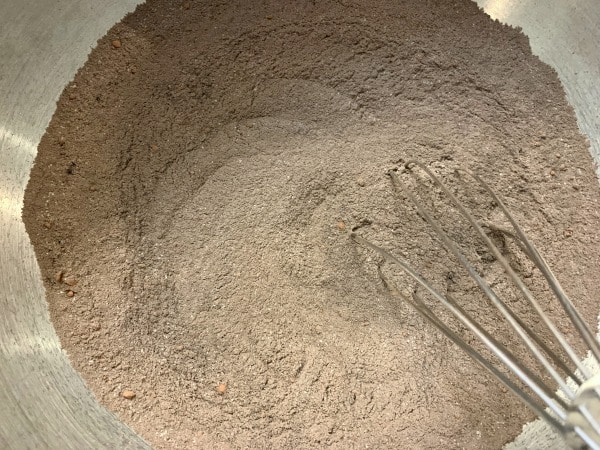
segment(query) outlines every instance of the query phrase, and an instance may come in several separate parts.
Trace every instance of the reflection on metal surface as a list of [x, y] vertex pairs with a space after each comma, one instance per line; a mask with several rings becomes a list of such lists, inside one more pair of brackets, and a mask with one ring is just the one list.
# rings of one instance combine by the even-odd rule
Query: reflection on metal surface
[[[38, 143], [54, 111], [59, 94], [85, 60], [90, 48], [107, 29], [142, 0], [0, 0], [0, 448], [74, 448], [146, 448], [144, 442], [97, 403], [60, 349], [58, 340], [49, 320], [40, 273], [20, 216], [23, 194]], [[600, 60], [597, 49], [600, 43], [600, 4], [595, 0], [572, 2], [561, 0], [478, 0], [479, 4], [494, 17], [511, 24], [521, 26], [530, 37], [533, 51], [557, 69], [578, 116], [581, 128], [591, 139], [593, 155], [600, 156], [600, 87], [596, 82], [600, 77]], [[541, 431], [535, 437], [539, 448], [552, 448], [541, 444], [551, 438]]]
[[507, 18], [511, 11], [514, 11], [518, 9], [519, 4], [509, 0], [481, 0], [477, 2], [486, 12], [488, 14], [493, 18], [505, 23], [507, 23]]
[[84, 63], [89, 50], [108, 28], [139, 3], [135, 0], [82, 0], [73, 2], [69, 0], [2, 0], [0, 4], [0, 413], [0, 448], [54, 448], [58, 449], [121, 448], [148, 448], [147, 444], [96, 402], [64, 354], [49, 320], [40, 273], [20, 216], [24, 191], [39, 140], [53, 114], [57, 98], [78, 67]]
[[[479, 5], [493, 18], [514, 26], [519, 26], [529, 38], [532, 51], [556, 70], [562, 82], [570, 102], [574, 107], [580, 129], [590, 139], [590, 151], [596, 162], [600, 161], [600, 82], [600, 26], [600, 3], [593, 0], [476, 0]], [[596, 172], [600, 177], [600, 167]]]
[[0, 156], [0, 167], [4, 167], [4, 170], [0, 172], [2, 174], [0, 188], [0, 214], [3, 219], [11, 218], [19, 220], [21, 211], [21, 204], [19, 195], [15, 195], [15, 192], [19, 193], [22, 189], [22, 183], [20, 183], [7, 173], [10, 168], [16, 153], [23, 155], [26, 159], [31, 160], [35, 157], [36, 151], [36, 144], [23, 136], [10, 132], [6, 127], [0, 124], [0, 140], [2, 151], [2, 156]]

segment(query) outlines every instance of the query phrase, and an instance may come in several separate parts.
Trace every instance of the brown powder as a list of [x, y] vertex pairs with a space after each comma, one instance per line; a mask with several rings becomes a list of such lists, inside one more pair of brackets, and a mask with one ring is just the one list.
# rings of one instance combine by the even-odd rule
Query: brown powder
[[[469, 1], [298, 1], [292, 2], [250, 1], [218, 2], [150, 0], [109, 31], [61, 97], [56, 114], [41, 142], [26, 194], [23, 216], [45, 278], [50, 313], [64, 348], [99, 400], [158, 448], [497, 448], [513, 438], [532, 414], [415, 313], [386, 294], [377, 275], [378, 257], [349, 240], [347, 230], [364, 223], [361, 233], [397, 253], [407, 255], [416, 268], [461, 300], [477, 296], [467, 277], [451, 264], [409, 203], [395, 198], [386, 171], [414, 157], [444, 176], [454, 167], [465, 166], [481, 174], [503, 197], [590, 321], [595, 322], [598, 293], [598, 189], [587, 148], [555, 73], [531, 54], [527, 40], [521, 33], [491, 20]], [[498, 263], [482, 258], [482, 270], [494, 278]], [[473, 302], [474, 315], [486, 317], [490, 311]], [[482, 211], [491, 220], [498, 211], [489, 203]], [[450, 214], [439, 201], [433, 205], [449, 221]]]

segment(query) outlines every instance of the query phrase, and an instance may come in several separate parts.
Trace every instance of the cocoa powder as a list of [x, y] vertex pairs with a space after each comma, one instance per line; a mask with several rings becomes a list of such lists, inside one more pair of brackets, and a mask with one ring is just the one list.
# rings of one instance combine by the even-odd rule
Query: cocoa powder
[[[478, 293], [445, 253], [409, 203], [396, 198], [386, 172], [416, 158], [446, 178], [455, 166], [476, 170], [501, 194], [590, 322], [595, 322], [598, 292], [598, 188], [588, 150], [555, 72], [532, 55], [525, 35], [490, 19], [470, 1], [243, 1], [221, 2], [149, 0], [108, 32], [64, 92], [41, 144], [26, 193], [23, 216], [44, 276], [50, 313], [64, 349], [99, 400], [157, 448], [498, 448], [515, 437], [533, 414], [403, 303], [389, 296], [377, 275], [382, 261], [347, 238], [353, 226], [377, 243], [407, 257], [417, 269], [460, 300], [468, 301]], [[472, 312], [501, 336], [505, 336], [484, 303], [472, 302]], [[495, 280], [498, 266], [473, 246], [487, 276]], [[430, 201], [441, 217], [453, 217], [439, 199]], [[497, 209], [479, 202], [487, 218], [494, 219]], [[457, 227], [456, 234], [466, 246], [472, 243]], [[533, 291], [544, 294], [544, 287], [535, 280]], [[533, 270], [517, 258], [522, 273]], [[523, 320], [532, 319], [531, 312], [522, 309]]]

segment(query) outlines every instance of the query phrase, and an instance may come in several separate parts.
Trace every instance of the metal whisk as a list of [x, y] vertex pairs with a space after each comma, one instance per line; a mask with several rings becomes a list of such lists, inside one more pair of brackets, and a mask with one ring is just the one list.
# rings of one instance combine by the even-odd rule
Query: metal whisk
[[[600, 362], [600, 346], [594, 335], [565, 293], [546, 262], [512, 216], [502, 201], [478, 175], [466, 170], [456, 170], [454, 174], [463, 181], [469, 179], [477, 183], [500, 210], [512, 229], [477, 220], [459, 199], [434, 173], [421, 163], [410, 161], [398, 170], [389, 171], [393, 186], [398, 195], [407, 197], [415, 206], [419, 215], [431, 226], [437, 237], [468, 273], [537, 362], [536, 369], [526, 364], [490, 333], [450, 295], [443, 295], [432, 284], [416, 271], [403, 259], [361, 237], [354, 229], [350, 234], [354, 241], [378, 253], [388, 262], [398, 267], [452, 314], [460, 323], [483, 343], [489, 352], [482, 352], [468, 344], [461, 333], [440, 318], [415, 289], [410, 296], [393, 287], [392, 283], [380, 274], [390, 293], [401, 298], [469, 355], [543, 419], [558, 431], [569, 446], [574, 449], [588, 448], [600, 449], [600, 375], [586, 367], [571, 345], [544, 311], [538, 301], [485, 230], [501, 234], [515, 243], [538, 269], [584, 344], [594, 358]], [[500, 264], [521, 297], [528, 302], [560, 348], [557, 353], [543, 338], [517, 315], [476, 269], [474, 265], [431, 212], [426, 209], [424, 201], [404, 185], [399, 175], [403, 173], [419, 183], [415, 170], [421, 171], [437, 187], [472, 228]], [[559, 389], [552, 388], [544, 379], [551, 379]]]

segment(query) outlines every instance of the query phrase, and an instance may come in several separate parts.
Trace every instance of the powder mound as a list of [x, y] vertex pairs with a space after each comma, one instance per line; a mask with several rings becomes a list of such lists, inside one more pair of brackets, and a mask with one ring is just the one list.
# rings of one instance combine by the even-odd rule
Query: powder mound
[[[26, 194], [23, 216], [43, 273], [51, 315], [65, 350], [98, 399], [157, 448], [498, 448], [516, 436], [532, 414], [409, 308], [389, 297], [378, 275], [383, 261], [347, 238], [353, 226], [382, 246], [409, 257], [416, 268], [459, 299], [470, 301], [478, 295], [466, 276], [448, 258], [409, 202], [398, 201], [385, 172], [415, 158], [445, 177], [455, 167], [467, 167], [480, 173], [504, 198], [590, 322], [595, 320], [598, 291], [598, 190], [587, 148], [555, 73], [532, 55], [523, 34], [491, 20], [471, 2], [380, 1], [376, 6], [356, 1], [232, 2], [222, 3], [150, 0], [109, 31], [60, 98], [55, 116], [41, 142]], [[455, 235], [479, 257], [487, 278], [498, 284], [498, 265], [463, 235], [456, 221]], [[451, 214], [435, 195], [430, 203], [442, 218], [452, 221]], [[485, 304], [472, 300], [472, 313], [488, 318]], [[496, 207], [479, 202], [486, 219], [494, 220]], [[523, 274], [532, 269], [514, 259]], [[491, 316], [486, 323], [503, 335]]]

